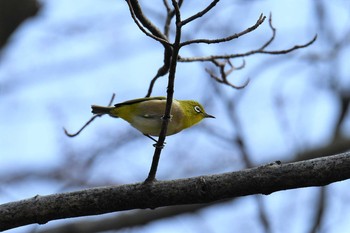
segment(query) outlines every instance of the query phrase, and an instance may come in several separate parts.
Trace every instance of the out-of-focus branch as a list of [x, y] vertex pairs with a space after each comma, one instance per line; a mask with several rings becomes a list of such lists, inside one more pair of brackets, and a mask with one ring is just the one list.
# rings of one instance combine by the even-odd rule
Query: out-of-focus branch
[[241, 196], [256, 194], [269, 194], [277, 191], [305, 187], [325, 185], [350, 178], [350, 152], [342, 154], [321, 158], [285, 164], [275, 163], [235, 172], [168, 181], [155, 182], [146, 184], [141, 183], [89, 189], [80, 191], [42, 196], [37, 196], [24, 200], [0, 205], [0, 230], [5, 230], [34, 223], [44, 224], [51, 220], [108, 213], [122, 210], [152, 208], [175, 205], [205, 203]]
[[[232, 87], [236, 89], [241, 89], [248, 85], [249, 81], [249, 79], [247, 79], [245, 83], [243, 85], [239, 86], [233, 84], [227, 79], [228, 77], [232, 72], [232, 71], [241, 69], [245, 67], [245, 63], [244, 59], [242, 65], [237, 67], [233, 66], [230, 60], [228, 58], [225, 62], [221, 62], [217, 60], [212, 60], [211, 62], [220, 69], [219, 70], [220, 75], [215, 74], [215, 71], [211, 70], [207, 68], [205, 70], [210, 76], [212, 78], [216, 81], [220, 83], [222, 83]], [[229, 64], [230, 69], [226, 71], [226, 65]]]
[[[167, 15], [164, 26], [164, 34], [168, 39], [169, 37], [171, 23], [171, 21], [175, 15], [175, 10], [171, 8], [168, 2], [168, 0], [163, 0], [163, 2], [167, 12]], [[183, 5], [183, 0], [179, 0], [178, 3], [178, 4], [181, 9], [182, 3]]]
[[[227, 109], [226, 113], [228, 113], [230, 118], [230, 122], [235, 130], [235, 135], [229, 136], [227, 135], [225, 136], [231, 146], [234, 141], [235, 146], [237, 146], [239, 150], [242, 162], [246, 168], [254, 167], [254, 164], [249, 153], [248, 148], [244, 139], [244, 131], [242, 127], [242, 124], [237, 113], [237, 106], [238, 100], [236, 97], [235, 101], [227, 96], [214, 84], [215, 92], [219, 95], [221, 100], [226, 104], [226, 109]], [[259, 219], [262, 226], [265, 232], [266, 233], [271, 233], [271, 226], [269, 218], [264, 204], [264, 200], [259, 196], [255, 196], [254, 199], [257, 207]], [[243, 63], [240, 68], [244, 68], [244, 63]]]
[[11, 35], [21, 23], [30, 17], [34, 16], [39, 12], [40, 8], [40, 4], [35, 0], [1, 0], [0, 3], [0, 50], [6, 43]]
[[151, 222], [160, 220], [171, 217], [177, 216], [183, 214], [189, 214], [194, 213], [209, 206], [208, 204], [197, 204], [195, 205], [184, 205], [178, 206], [164, 207], [153, 210], [140, 210], [135, 212], [117, 215], [113, 217], [109, 217], [101, 220], [91, 221], [78, 221], [62, 225], [48, 229], [40, 231], [36, 231], [36, 233], [60, 233], [64, 232], [75, 233], [92, 233], [110, 231], [115, 231], [127, 228], [133, 227], [133, 228], [142, 226]]
[[342, 153], [350, 150], [350, 139], [348, 138], [338, 138], [337, 140], [323, 146], [319, 147], [316, 148], [316, 149], [304, 151], [299, 153], [293, 160], [299, 161], [303, 160], [316, 158], [325, 156], [329, 155]]
[[315, 233], [320, 232], [320, 228], [322, 223], [325, 216], [324, 216], [326, 211], [325, 211], [327, 206], [326, 199], [327, 199], [326, 192], [326, 187], [321, 187], [318, 191], [318, 200], [316, 201], [314, 210], [315, 214], [313, 222], [313, 224], [311, 224], [311, 227], [309, 233]]

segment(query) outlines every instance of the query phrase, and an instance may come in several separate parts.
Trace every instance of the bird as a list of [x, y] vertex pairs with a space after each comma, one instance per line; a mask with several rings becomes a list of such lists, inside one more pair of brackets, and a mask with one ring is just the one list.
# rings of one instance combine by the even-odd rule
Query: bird
[[[143, 134], [155, 141], [157, 141], [150, 136], [159, 136], [161, 130], [166, 104], [166, 97], [161, 96], [157, 97], [152, 97], [138, 98], [115, 104], [114, 106], [107, 106], [91, 105], [92, 113], [101, 115], [106, 114], [112, 117], [123, 119]], [[175, 134], [198, 123], [205, 118], [216, 118], [205, 111], [202, 105], [196, 101], [192, 100], [179, 100], [173, 99], [166, 136]]]

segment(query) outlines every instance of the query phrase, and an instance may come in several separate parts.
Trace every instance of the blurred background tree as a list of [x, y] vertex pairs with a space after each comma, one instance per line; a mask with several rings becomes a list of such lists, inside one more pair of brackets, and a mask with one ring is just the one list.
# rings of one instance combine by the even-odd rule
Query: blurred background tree
[[[1, 13], [1, 30], [2, 46], [0, 56], [0, 153], [0, 202], [4, 203], [34, 196], [99, 186], [139, 182], [146, 178], [153, 154], [152, 143], [124, 122], [105, 117], [98, 119], [74, 139], [64, 136], [62, 126], [74, 131], [90, 118], [90, 104], [107, 104], [112, 93], [116, 92], [116, 102], [145, 96], [150, 81], [162, 62], [162, 47], [139, 31], [131, 18], [125, 2], [108, 0], [102, 1], [44, 1], [36, 2], [23, 18], [21, 10], [15, 10], [15, 4], [24, 10], [25, 3], [18, 1], [0, 1], [10, 7], [0, 7], [1, 11], [18, 15], [21, 20], [7, 18]], [[243, 69], [235, 70], [229, 77], [230, 82], [239, 86], [250, 80], [249, 85], [240, 91], [215, 82], [205, 70], [213, 70], [215, 66], [205, 63], [179, 63], [175, 88], [175, 99], [198, 99], [218, 119], [202, 124], [166, 139], [167, 144], [162, 154], [157, 177], [164, 180], [238, 170], [278, 160], [285, 162], [329, 155], [349, 150], [349, 68], [347, 60], [350, 41], [350, 4], [346, 1], [289, 1], [222, 1], [203, 18], [187, 27], [182, 34], [185, 39], [223, 37], [250, 27], [261, 13], [268, 15], [271, 11], [277, 34], [271, 48], [276, 50], [288, 48], [308, 41], [317, 33], [319, 38], [312, 46], [286, 55], [256, 55], [232, 60], [235, 67], [245, 64]], [[268, 196], [250, 196], [208, 205], [166, 207], [153, 210], [138, 210], [80, 219], [54, 221], [42, 226], [28, 226], [8, 232], [89, 232], [126, 231], [141, 232], [342, 232], [349, 227], [348, 180], [321, 188], [308, 188], [275, 193]], [[272, 36], [266, 21], [258, 30], [223, 46], [191, 46], [182, 51], [181, 56], [200, 56], [222, 53], [241, 53], [258, 48]], [[142, 1], [145, 12], [160, 28], [164, 25], [165, 8], [150, 2]], [[185, 16], [191, 15], [209, 3], [185, 2], [182, 8]], [[153, 95], [166, 95], [166, 78], [160, 78], [155, 85]], [[14, 25], [11, 30], [4, 30], [4, 25]], [[23, 23], [22, 19], [35, 15]]]

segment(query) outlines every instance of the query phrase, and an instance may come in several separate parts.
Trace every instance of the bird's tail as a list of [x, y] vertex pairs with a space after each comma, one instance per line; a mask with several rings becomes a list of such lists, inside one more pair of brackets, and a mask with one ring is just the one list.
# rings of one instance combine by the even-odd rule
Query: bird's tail
[[113, 109], [113, 107], [107, 107], [95, 105], [93, 105], [91, 106], [92, 110], [92, 113], [95, 114], [110, 114], [111, 109]]

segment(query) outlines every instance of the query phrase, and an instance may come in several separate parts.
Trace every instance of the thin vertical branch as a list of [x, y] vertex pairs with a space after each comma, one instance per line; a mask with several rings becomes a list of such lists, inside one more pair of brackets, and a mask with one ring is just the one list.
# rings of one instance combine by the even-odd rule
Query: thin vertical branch
[[174, 0], [171, 1], [174, 7], [176, 18], [176, 29], [175, 40], [172, 46], [173, 49], [172, 52], [170, 67], [168, 80], [167, 95], [166, 107], [164, 115], [161, 129], [159, 137], [157, 142], [155, 146], [155, 150], [149, 174], [145, 182], [151, 182], [156, 180], [156, 174], [161, 152], [164, 146], [164, 142], [166, 137], [167, 129], [170, 118], [170, 115], [173, 98], [174, 88], [175, 76], [178, 56], [180, 48], [181, 36], [181, 18], [180, 11], [178, 3]]

